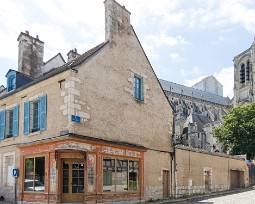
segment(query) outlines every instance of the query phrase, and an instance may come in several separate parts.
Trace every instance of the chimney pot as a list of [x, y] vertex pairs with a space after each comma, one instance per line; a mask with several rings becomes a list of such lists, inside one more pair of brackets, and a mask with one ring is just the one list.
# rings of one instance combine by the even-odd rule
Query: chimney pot
[[39, 37], [40, 36], [36, 35], [36, 39], [39, 39]]
[[29, 35], [29, 31], [25, 30], [27, 31], [25, 31], [26, 33], [27, 34]]

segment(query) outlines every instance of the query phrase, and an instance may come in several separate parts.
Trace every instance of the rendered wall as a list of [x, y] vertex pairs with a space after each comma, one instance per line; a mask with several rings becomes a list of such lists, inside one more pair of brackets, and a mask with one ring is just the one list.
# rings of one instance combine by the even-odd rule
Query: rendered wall
[[207, 170], [209, 172], [210, 182], [209, 191], [212, 192], [221, 191], [230, 189], [230, 171], [233, 170], [240, 172], [244, 176], [241, 178], [240, 176], [240, 187], [245, 187], [248, 183], [248, 170], [245, 161], [242, 159], [238, 159], [230, 156], [213, 153], [206, 153], [199, 150], [190, 148], [190, 149], [183, 147], [184, 148], [176, 147], [176, 177], [177, 185], [176, 192], [177, 196], [182, 196], [196, 194], [201, 194], [206, 193], [205, 180], [205, 174]]

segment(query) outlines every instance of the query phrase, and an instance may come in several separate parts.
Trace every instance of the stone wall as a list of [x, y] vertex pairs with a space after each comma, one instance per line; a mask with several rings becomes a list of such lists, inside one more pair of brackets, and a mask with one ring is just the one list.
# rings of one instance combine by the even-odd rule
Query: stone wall
[[231, 181], [230, 176], [230, 170], [238, 171], [241, 176], [239, 181], [240, 187], [244, 187], [248, 185], [248, 170], [244, 159], [237, 158], [232, 156], [216, 153], [212, 153], [204, 151], [197, 149], [177, 146], [176, 149], [176, 189], [176, 193], [175, 191], [177, 197], [190, 195], [197, 194], [202, 194], [210, 192], [229, 190]]

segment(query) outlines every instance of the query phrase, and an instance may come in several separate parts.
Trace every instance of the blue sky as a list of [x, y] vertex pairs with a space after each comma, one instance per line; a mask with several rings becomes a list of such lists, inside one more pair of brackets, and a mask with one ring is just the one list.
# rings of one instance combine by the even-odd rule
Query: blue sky
[[[162, 79], [189, 86], [193, 85], [204, 77], [213, 75], [224, 85], [224, 96], [233, 97], [233, 57], [249, 48], [254, 40], [255, 32], [255, 0], [160, 0], [156, 1], [150, 0], [117, 0], [120, 4], [125, 6], [131, 13], [131, 22], [158, 77]], [[80, 54], [88, 49], [104, 41], [104, 7], [103, 0], [33, 0], [0, 0], [0, 63], [1, 69], [0, 84], [6, 84], [5, 75], [9, 69], [17, 69], [18, 51], [17, 37], [21, 31], [28, 30], [32, 36], [38, 35], [41, 40], [45, 42], [44, 57], [44, 62], [60, 52], [66, 60], [66, 53], [71, 49], [76, 48]]]

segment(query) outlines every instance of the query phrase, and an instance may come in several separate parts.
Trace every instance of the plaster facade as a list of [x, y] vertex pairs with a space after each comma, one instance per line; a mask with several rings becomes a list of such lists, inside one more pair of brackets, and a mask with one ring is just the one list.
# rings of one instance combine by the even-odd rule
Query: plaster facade
[[[14, 159], [9, 168], [14, 167], [19, 169], [20, 174], [17, 180], [17, 198], [19, 203], [55, 203], [74, 202], [83, 203], [110, 202], [115, 201], [132, 203], [143, 202], [152, 198], [162, 198], [170, 195], [170, 176], [172, 153], [172, 131], [173, 111], [144, 52], [142, 47], [130, 23], [122, 13], [129, 13], [126, 9], [113, 0], [106, 0], [106, 11], [117, 24], [111, 24], [111, 28], [105, 42], [61, 66], [49, 72], [18, 89], [4, 95], [0, 99], [0, 111], [8, 111], [11, 107], [18, 106], [18, 136], [0, 139], [0, 160], [4, 161], [7, 152], [13, 153]], [[46, 128], [25, 133], [26, 119], [25, 103], [36, 101], [45, 96], [47, 111], [45, 115]], [[72, 185], [74, 181], [66, 179], [66, 168], [70, 163], [82, 172], [79, 178], [83, 178], [77, 186]], [[0, 195], [4, 196], [6, 201], [14, 201], [14, 183], [8, 186], [1, 182], [0, 187]], [[143, 87], [142, 100], [137, 100], [134, 96], [134, 75], [141, 77]], [[27, 189], [27, 183], [31, 181], [43, 181], [43, 185], [37, 191], [34, 185]], [[117, 163], [109, 176], [105, 178], [105, 173], [109, 175], [108, 161]], [[79, 194], [71, 193], [64, 194], [68, 185], [77, 190]], [[1, 178], [8, 176], [10, 172], [4, 174], [5, 166], [0, 162]], [[122, 169], [123, 177], [120, 177], [118, 166], [127, 162], [128, 166]], [[126, 178], [128, 184], [118, 183], [120, 178]], [[109, 22], [107, 21], [105, 30], [109, 30]], [[29, 169], [33, 167], [37, 173], [32, 173]], [[75, 178], [69, 169], [67, 174]], [[163, 172], [169, 174], [169, 176], [163, 178]], [[38, 158], [42, 161], [36, 164]], [[112, 179], [109, 185], [108, 177]], [[123, 32], [126, 28], [129, 32]], [[78, 189], [79, 185], [84, 189]], [[122, 186], [123, 190], [117, 190]], [[114, 10], [114, 15], [110, 13]], [[135, 163], [136, 167], [131, 166]]]
[[197, 194], [202, 194], [211, 192], [222, 191], [231, 189], [236, 188], [240, 188], [248, 186], [249, 182], [248, 175], [248, 169], [244, 158], [240, 158], [222, 154], [205, 152], [201, 150], [187, 147], [177, 146], [175, 152], [176, 150], [176, 159], [175, 180], [176, 190], [175, 192], [177, 197], [190, 195]]

